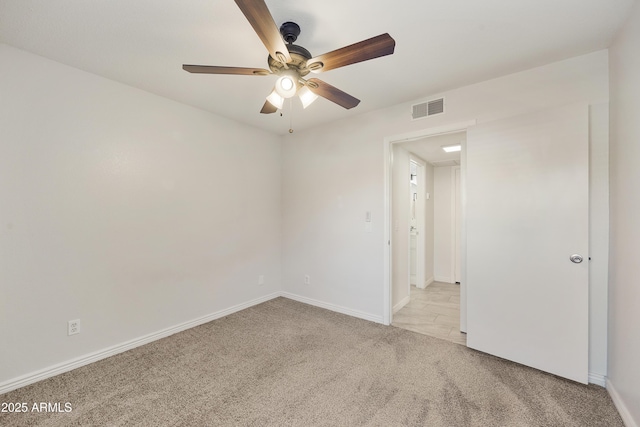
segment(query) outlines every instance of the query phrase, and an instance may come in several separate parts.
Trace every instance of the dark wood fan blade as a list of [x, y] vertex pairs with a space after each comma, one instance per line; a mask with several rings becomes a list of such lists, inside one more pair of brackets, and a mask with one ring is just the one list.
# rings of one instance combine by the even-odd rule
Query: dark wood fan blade
[[264, 0], [234, 0], [266, 47], [272, 57], [278, 61], [287, 63], [291, 61], [290, 54], [280, 33]]
[[263, 106], [260, 112], [260, 113], [265, 114], [271, 114], [276, 112], [277, 111], [277, 107], [273, 105], [267, 100]]
[[381, 35], [359, 42], [313, 58], [307, 61], [307, 68], [314, 72], [322, 72], [352, 64], [376, 58], [392, 54], [394, 54], [395, 40], [386, 33]]
[[357, 106], [360, 102], [360, 100], [332, 86], [325, 82], [315, 78], [312, 78], [307, 81], [307, 86], [311, 91], [317, 95], [325, 98], [347, 109], [350, 109]]
[[267, 69], [253, 68], [233, 67], [215, 66], [191, 65], [183, 65], [183, 69], [191, 73], [218, 74], [243, 75], [267, 75], [271, 74]]

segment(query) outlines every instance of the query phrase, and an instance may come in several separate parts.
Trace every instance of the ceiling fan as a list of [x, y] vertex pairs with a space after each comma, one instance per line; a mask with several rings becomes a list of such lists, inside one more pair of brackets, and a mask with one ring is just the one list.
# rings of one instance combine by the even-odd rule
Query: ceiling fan
[[262, 41], [269, 52], [268, 61], [269, 69], [238, 67], [191, 65], [183, 64], [183, 70], [193, 73], [262, 76], [274, 74], [279, 76], [273, 91], [268, 97], [260, 113], [271, 114], [282, 108], [285, 99], [298, 95], [305, 109], [319, 96], [329, 100], [347, 109], [357, 106], [360, 100], [317, 78], [304, 79], [310, 72], [317, 73], [384, 56], [394, 54], [395, 42], [387, 33], [317, 56], [313, 57], [307, 49], [294, 43], [300, 33], [300, 28], [295, 22], [284, 22], [278, 30], [264, 0], [234, 0]]

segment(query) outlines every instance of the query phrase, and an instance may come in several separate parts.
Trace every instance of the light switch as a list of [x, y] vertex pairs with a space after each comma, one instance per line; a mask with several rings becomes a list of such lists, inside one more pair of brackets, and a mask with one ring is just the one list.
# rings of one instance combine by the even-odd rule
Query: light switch
[[370, 233], [372, 232], [372, 222], [365, 222], [365, 232]]
[[368, 211], [366, 213], [365, 221], [367, 222], [371, 222], [371, 213], [372, 212]]
[[425, 195], [425, 199], [428, 200], [430, 199], [430, 193], [427, 192]]

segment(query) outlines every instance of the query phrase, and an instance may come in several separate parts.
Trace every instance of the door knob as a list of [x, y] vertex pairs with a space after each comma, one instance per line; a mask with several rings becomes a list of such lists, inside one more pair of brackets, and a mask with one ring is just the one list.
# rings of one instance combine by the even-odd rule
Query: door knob
[[577, 254], [574, 254], [570, 256], [570, 259], [572, 262], [577, 264], [582, 262], [583, 261], [583, 257], [581, 255]]

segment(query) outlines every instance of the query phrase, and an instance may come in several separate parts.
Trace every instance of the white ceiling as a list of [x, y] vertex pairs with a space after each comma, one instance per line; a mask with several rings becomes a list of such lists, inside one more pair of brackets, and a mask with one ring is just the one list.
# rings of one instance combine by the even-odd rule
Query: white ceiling
[[[318, 77], [362, 100], [357, 108], [346, 110], [322, 98], [304, 111], [296, 98], [293, 113], [294, 127], [299, 130], [380, 108], [608, 47], [616, 31], [622, 24], [634, 0], [359, 0], [265, 0], [276, 23], [292, 20], [302, 27], [297, 43], [317, 55], [387, 32], [396, 40], [396, 54], [322, 73]], [[204, 75], [189, 74], [180, 68], [183, 63], [267, 68], [267, 51], [233, 0], [0, 0], [0, 42], [181, 102], [276, 133], [287, 133], [290, 117], [258, 114], [265, 97], [272, 89], [276, 77]]]
[[432, 136], [423, 138], [413, 141], [398, 143], [398, 145], [421, 159], [430, 163], [435, 166], [448, 166], [460, 164], [460, 152], [454, 152], [448, 153], [442, 150], [442, 146], [446, 146], [460, 144], [466, 141], [466, 132], [458, 132]]

